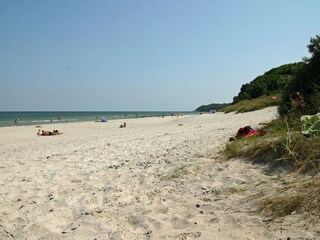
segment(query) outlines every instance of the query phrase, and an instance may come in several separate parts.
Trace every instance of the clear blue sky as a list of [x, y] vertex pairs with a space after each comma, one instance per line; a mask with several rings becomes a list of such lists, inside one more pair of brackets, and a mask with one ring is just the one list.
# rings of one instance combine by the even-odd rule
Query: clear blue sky
[[238, 94], [241, 86], [274, 67], [289, 63], [301, 61], [302, 57], [309, 55], [306, 46], [311, 38], [320, 33], [320, 0], [207, 0], [130, 0], [125, 1], [117, 0], [0, 0], [0, 111], [83, 110], [99, 110], [103, 111], [122, 110], [193, 110], [202, 104], [231, 102], [233, 97]]

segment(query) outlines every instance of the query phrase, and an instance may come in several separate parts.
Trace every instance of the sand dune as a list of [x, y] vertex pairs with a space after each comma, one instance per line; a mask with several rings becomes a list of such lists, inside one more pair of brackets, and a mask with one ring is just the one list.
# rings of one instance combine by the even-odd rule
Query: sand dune
[[270, 223], [258, 215], [246, 211], [244, 205], [248, 196], [259, 188], [258, 182], [270, 182], [270, 177], [263, 174], [260, 168], [240, 160], [218, 161], [219, 153], [237, 129], [246, 125], [257, 127], [259, 122], [269, 121], [277, 116], [275, 107], [245, 114], [223, 113], [177, 117], [133, 119], [127, 120], [127, 128], [119, 129], [120, 121], [116, 120], [105, 123], [90, 122], [58, 124], [43, 126], [48, 130], [59, 129], [64, 135], [45, 137], [36, 136], [37, 129], [33, 126], [7, 127], [0, 128], [0, 239], [7, 239], [288, 239], [295, 239], [315, 238], [315, 230], [305, 228], [295, 221], [282, 223]]

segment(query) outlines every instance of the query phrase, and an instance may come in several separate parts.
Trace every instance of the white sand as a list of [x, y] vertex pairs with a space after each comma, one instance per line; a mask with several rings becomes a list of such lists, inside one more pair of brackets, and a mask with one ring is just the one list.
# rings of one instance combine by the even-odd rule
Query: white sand
[[248, 125], [256, 128], [259, 122], [268, 121], [276, 117], [276, 108], [267, 108], [259, 111], [242, 114], [225, 114], [221, 113], [194, 116], [136, 119], [126, 120], [128, 127], [120, 130], [119, 126], [123, 121], [114, 120], [107, 123], [97, 123], [93, 122], [47, 125], [42, 128], [49, 130], [58, 129], [65, 134], [59, 136], [41, 137], [36, 136], [37, 129], [33, 126], [7, 127], [0, 127], [0, 239], [197, 239], [288, 239], [314, 237], [314, 230], [304, 228], [302, 223], [295, 223], [295, 219], [273, 224], [257, 214], [246, 211], [242, 204], [257, 188], [257, 183], [270, 181], [270, 176], [263, 175], [259, 166], [254, 166], [239, 160], [217, 161], [220, 150], [224, 148], [230, 136], [234, 135], [238, 128]]

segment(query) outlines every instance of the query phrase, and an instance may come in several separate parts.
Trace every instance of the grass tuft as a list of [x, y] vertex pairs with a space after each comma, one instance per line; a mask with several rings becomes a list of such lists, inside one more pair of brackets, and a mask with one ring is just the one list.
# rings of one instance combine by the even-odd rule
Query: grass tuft
[[320, 184], [319, 173], [317, 176], [312, 178], [296, 182], [296, 181], [290, 185], [277, 190], [277, 194], [272, 196], [264, 197], [258, 200], [258, 204], [259, 212], [264, 215], [274, 218], [280, 217], [284, 217], [288, 215], [299, 214], [303, 214], [307, 222], [312, 223], [318, 223], [320, 219], [320, 210], [319, 206], [320, 202]]
[[183, 166], [175, 168], [172, 172], [170, 172], [167, 174], [161, 177], [160, 180], [165, 181], [170, 181], [174, 179], [180, 178], [188, 174], [190, 172], [187, 170], [187, 166]]

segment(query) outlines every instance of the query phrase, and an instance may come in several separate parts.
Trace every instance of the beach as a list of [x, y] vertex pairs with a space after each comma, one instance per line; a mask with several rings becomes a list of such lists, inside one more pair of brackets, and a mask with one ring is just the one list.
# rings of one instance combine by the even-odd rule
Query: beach
[[245, 239], [316, 239], [315, 230], [306, 228], [303, 223], [298, 221], [300, 215], [294, 215], [280, 223], [267, 221], [263, 216], [247, 210], [248, 197], [258, 191], [257, 183], [264, 182], [271, 183], [260, 187], [263, 192], [281, 183], [272, 181], [272, 177], [262, 173], [263, 166], [250, 164], [242, 159], [223, 160], [221, 154], [230, 137], [235, 135], [238, 129], [248, 125], [257, 128], [260, 122], [268, 122], [277, 117], [277, 111], [274, 106], [257, 111], [241, 114], [225, 113], [179, 116], [154, 117], [137, 119], [126, 119], [127, 128], [118, 128], [125, 120], [113, 120], [105, 123], [99, 122], [62, 123], [51, 125], [44, 125], [42, 129], [51, 130], [57, 129], [64, 134], [55, 136], [37, 136], [38, 127], [32, 126], [0, 127], [0, 239], [7, 239]]

